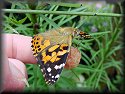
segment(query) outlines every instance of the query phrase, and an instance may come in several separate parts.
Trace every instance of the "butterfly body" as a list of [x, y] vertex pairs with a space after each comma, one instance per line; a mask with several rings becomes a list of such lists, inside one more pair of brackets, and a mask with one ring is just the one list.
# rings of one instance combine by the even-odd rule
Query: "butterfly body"
[[81, 37], [83, 36], [84, 38], [83, 34], [86, 34], [87, 37], [89, 35], [85, 33], [81, 33], [81, 35], [80, 35], [80, 31], [77, 29], [70, 27], [65, 27], [63, 28], [55, 29], [47, 31], [43, 33], [38, 34], [33, 37], [31, 42], [32, 44], [32, 48], [33, 54], [36, 58], [38, 61], [39, 66], [42, 72], [44, 77], [47, 84], [54, 84], [58, 79], [59, 78], [62, 71], [65, 65], [68, 53], [69, 53], [72, 42], [72, 39], [77, 35], [79, 35]]

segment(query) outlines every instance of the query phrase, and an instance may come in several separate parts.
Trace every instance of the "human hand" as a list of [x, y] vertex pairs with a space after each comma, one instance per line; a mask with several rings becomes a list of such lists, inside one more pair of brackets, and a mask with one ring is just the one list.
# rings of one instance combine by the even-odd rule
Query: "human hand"
[[[2, 52], [3, 50], [3, 66], [2, 70], [3, 74], [3, 91], [21, 91], [24, 89], [26, 84], [24, 84], [26, 83], [22, 80], [27, 79], [27, 75], [26, 68], [24, 64], [28, 63], [33, 64], [35, 64], [37, 62], [35, 58], [32, 54], [31, 45], [31, 37], [21, 35], [11, 34], [4, 34], [2, 38], [3, 38], [3, 42], [4, 46]], [[68, 69], [74, 68], [74, 67], [78, 66], [78, 65], [80, 61], [81, 55], [78, 49], [71, 47], [71, 51], [69, 55], [68, 56], [65, 68]]]
[[25, 64], [28, 63], [35, 64], [37, 62], [33, 55], [32, 56], [31, 45], [31, 37], [21, 35], [11, 34], [4, 34], [2, 35], [3, 43], [2, 41], [3, 46], [2, 49], [3, 53], [2, 58], [2, 73], [3, 81], [2, 79], [3, 86], [2, 91], [22, 91], [25, 87], [26, 83], [22, 80], [27, 79], [27, 74]]

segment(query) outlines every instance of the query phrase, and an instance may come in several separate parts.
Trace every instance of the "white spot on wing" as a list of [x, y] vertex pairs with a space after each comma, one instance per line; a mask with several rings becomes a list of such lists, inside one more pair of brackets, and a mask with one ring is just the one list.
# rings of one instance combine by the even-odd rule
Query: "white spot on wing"
[[49, 73], [49, 76], [51, 76], [51, 73]]
[[54, 78], [54, 76], [51, 77]]
[[63, 64], [60, 64], [59, 68], [61, 69], [63, 66]]
[[43, 69], [40, 70], [43, 72]]
[[63, 63], [62, 65], [64, 68], [65, 64], [65, 63]]
[[58, 73], [55, 77], [55, 78], [59, 78], [59, 74]]
[[54, 68], [57, 70], [59, 67], [57, 64]]
[[57, 69], [55, 70], [60, 69], [65, 66], [64, 62], [63, 64], [58, 65], [60, 66], [57, 65], [53, 68]]
[[48, 82], [47, 80], [46, 84], [50, 83]]
[[47, 70], [49, 73], [51, 70], [50, 66]]
[[45, 74], [42, 75], [45, 77]]
[[51, 80], [54, 82], [55, 82], [55, 80]]

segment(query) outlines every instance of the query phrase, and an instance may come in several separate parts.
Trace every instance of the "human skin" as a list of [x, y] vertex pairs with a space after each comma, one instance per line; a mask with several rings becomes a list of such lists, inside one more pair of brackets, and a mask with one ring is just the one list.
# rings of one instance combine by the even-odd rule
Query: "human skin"
[[26, 85], [24, 81], [21, 80], [26, 79], [27, 79], [27, 74], [25, 64], [29, 64], [28, 63], [32, 64], [36, 64], [36, 62], [37, 62], [35, 58], [32, 54], [31, 45], [31, 37], [21, 35], [13, 34], [3, 34], [2, 37], [2, 45], [3, 43], [2, 50], [3, 53], [2, 58], [2, 72], [3, 78], [2, 82], [3, 86], [2, 91], [22, 91], [25, 87]]
[[[36, 64], [37, 62], [35, 58], [32, 53], [31, 44], [31, 39], [33, 38], [26, 36], [14, 34], [3, 34], [2, 37], [3, 42], [2, 43], [3, 45], [2, 50], [3, 52], [2, 57], [2, 67], [3, 81], [2, 79], [3, 86], [2, 91], [7, 91], [18, 92], [22, 91], [25, 87], [26, 85], [24, 81], [22, 80], [27, 79], [27, 73], [26, 69], [25, 64]], [[73, 51], [73, 52], [69, 54], [67, 59], [68, 59], [65, 66], [66, 69], [70, 69], [75, 67], [79, 64], [81, 56], [80, 52], [75, 48], [71, 47], [71, 51]]]

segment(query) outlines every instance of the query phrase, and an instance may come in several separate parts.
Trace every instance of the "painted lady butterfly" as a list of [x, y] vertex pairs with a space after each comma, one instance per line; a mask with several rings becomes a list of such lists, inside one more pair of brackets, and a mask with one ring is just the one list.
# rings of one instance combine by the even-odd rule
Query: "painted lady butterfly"
[[69, 53], [72, 42], [72, 39], [76, 36], [77, 36], [81, 38], [87, 39], [91, 37], [91, 36], [86, 33], [74, 28], [70, 27], [64, 27], [62, 28], [50, 30], [46, 32], [38, 34], [33, 37], [31, 42], [32, 44], [32, 48], [33, 54], [36, 58], [38, 61], [39, 66], [42, 72], [44, 77], [47, 84], [54, 84], [60, 76], [61, 73], [65, 65], [68, 53]]

